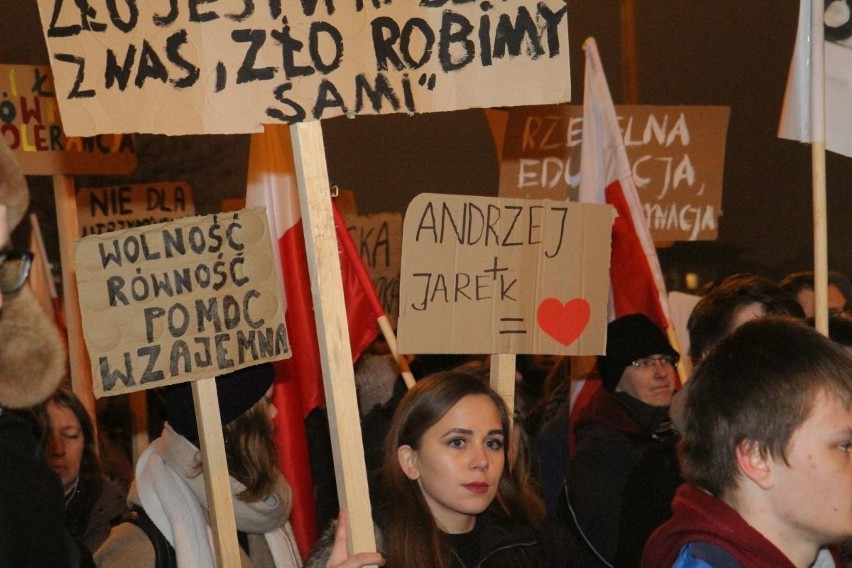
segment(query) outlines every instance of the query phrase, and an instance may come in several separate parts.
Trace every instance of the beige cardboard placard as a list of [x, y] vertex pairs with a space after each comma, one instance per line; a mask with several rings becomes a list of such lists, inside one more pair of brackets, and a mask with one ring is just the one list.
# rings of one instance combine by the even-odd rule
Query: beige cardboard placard
[[76, 197], [79, 226], [83, 237], [91, 235], [166, 222], [195, 214], [195, 206], [192, 191], [189, 185], [183, 182], [157, 182], [145, 184], [137, 184], [91, 188], [79, 188]]
[[95, 396], [113, 395], [214, 376], [263, 362], [289, 358], [290, 351], [283, 313], [282, 287], [274, 269], [274, 260], [265, 209], [259, 208], [199, 217], [188, 217], [167, 223], [82, 238], [76, 245], [75, 256], [83, 332], [90, 356]]
[[429, 194], [420, 194], [408, 206], [404, 222], [398, 338], [401, 353], [516, 353], [574, 355], [599, 354], [604, 351], [608, 296], [611, 230], [615, 212], [609, 205], [572, 203], [563, 201], [513, 199]]
[[350, 235], [369, 274], [377, 295], [392, 327], [396, 328], [399, 310], [399, 298], [400, 266], [402, 250], [402, 226], [403, 222], [401, 213], [387, 212], [367, 216], [344, 215]]
[[12, 65], [0, 64], [0, 93], [4, 94], [0, 106], [0, 136], [11, 149], [24, 174], [28, 175], [87, 174], [129, 174], [137, 167], [135, 141], [132, 135], [104, 133], [88, 138], [66, 137], [61, 121], [50, 67], [46, 65]]
[[82, 136], [111, 132], [136, 132], [170, 134], [233, 133], [258, 132], [262, 123], [294, 123], [343, 115], [435, 112], [468, 108], [558, 103], [570, 100], [567, 5], [561, 0], [505, 0], [499, 3], [350, 1], [254, 2], [231, 0], [180, 2], [73, 2], [69, 0], [38, 0], [41, 18], [67, 132]]
[[[616, 109], [628, 158], [633, 170], [634, 180], [654, 241], [713, 240], [717, 238], [721, 204], [726, 135], [730, 109], [726, 107], [685, 106], [617, 105]], [[520, 197], [540, 199], [576, 199], [580, 178], [580, 154], [582, 146], [582, 105], [549, 105], [537, 107], [510, 108], [501, 167], [500, 195], [504, 197]]]

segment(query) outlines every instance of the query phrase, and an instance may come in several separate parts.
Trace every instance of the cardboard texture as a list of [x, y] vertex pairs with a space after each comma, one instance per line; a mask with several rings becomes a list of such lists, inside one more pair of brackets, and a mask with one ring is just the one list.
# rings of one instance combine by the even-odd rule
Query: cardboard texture
[[559, 103], [570, 100], [567, 6], [560, 0], [543, 0], [534, 4], [521, 0], [507, 0], [498, 3], [398, 2], [249, 2], [242, 0], [191, 2], [74, 3], [69, 0], [38, 0], [40, 13], [67, 133], [79, 136], [118, 132], [185, 134], [258, 132], [262, 123], [292, 123], [344, 115], [435, 112], [477, 107]]
[[152, 183], [90, 188], [79, 188], [76, 196], [78, 219], [82, 237], [91, 235], [166, 222], [195, 214], [195, 206], [192, 191], [188, 184], [181, 182], [158, 182]]
[[604, 352], [607, 311], [611, 230], [615, 212], [609, 205], [555, 201], [421, 194], [410, 203], [404, 221], [398, 335], [401, 353], [432, 353], [592, 355]]
[[67, 137], [62, 124], [50, 67], [46, 65], [10, 65], [0, 64], [0, 93], [4, 93], [0, 105], [0, 137], [10, 147], [24, 175], [95, 174], [112, 174], [125, 175], [131, 173], [137, 166], [135, 143], [132, 135], [107, 133], [89, 138]]
[[[718, 219], [721, 214], [721, 205], [726, 135], [730, 109], [726, 107], [689, 106], [615, 105], [638, 194], [643, 204], [652, 237], [656, 241], [716, 240], [718, 234]], [[501, 165], [499, 196], [544, 199], [576, 199], [580, 180], [580, 153], [582, 149], [582, 107], [575, 105], [549, 105], [537, 107], [522, 107], [510, 109]]]
[[264, 208], [206, 216], [184, 218], [173, 222], [86, 237], [77, 242], [75, 256], [83, 332], [91, 362], [95, 396], [108, 396], [214, 376], [263, 362], [289, 358], [290, 351], [283, 313], [282, 289], [274, 269], [273, 253]]
[[401, 213], [387, 212], [366, 216], [350, 215], [344, 214], [348, 229], [362, 261], [369, 274], [377, 295], [392, 327], [396, 329], [399, 310], [400, 269], [402, 250], [402, 230], [403, 222]]

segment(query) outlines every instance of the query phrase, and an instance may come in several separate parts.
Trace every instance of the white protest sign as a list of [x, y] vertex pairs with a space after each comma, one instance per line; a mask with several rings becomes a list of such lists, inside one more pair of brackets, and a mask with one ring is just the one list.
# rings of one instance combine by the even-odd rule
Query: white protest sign
[[195, 214], [195, 206], [192, 191], [188, 184], [181, 182], [159, 182], [144, 184], [135, 184], [94, 188], [79, 188], [76, 195], [77, 213], [81, 236], [96, 234], [166, 222]]
[[609, 205], [536, 200], [421, 194], [412, 201], [405, 215], [398, 334], [401, 353], [527, 353], [573, 355], [601, 354], [604, 350], [607, 313], [611, 229], [615, 213]]
[[94, 0], [39, 0], [40, 13], [66, 131], [80, 136], [108, 132], [183, 134], [258, 132], [262, 123], [294, 123], [343, 115], [436, 112], [476, 107], [558, 103], [570, 100], [567, 7], [563, 0], [541, 0], [535, 4], [521, 0], [479, 3], [430, 0], [416, 2], [313, 0], [292, 1], [207, 0], [150, 2]]
[[200, 217], [188, 217], [168, 223], [85, 237], [76, 244], [75, 255], [83, 331], [92, 366], [95, 395], [113, 395], [215, 376], [263, 362], [289, 358], [290, 351], [283, 313], [282, 287], [274, 269], [274, 259], [265, 210], [260, 208]]
[[387, 212], [367, 216], [345, 215], [347, 226], [360, 257], [369, 274], [377, 295], [392, 327], [396, 327], [399, 310], [399, 292], [400, 266], [402, 250], [402, 213]]

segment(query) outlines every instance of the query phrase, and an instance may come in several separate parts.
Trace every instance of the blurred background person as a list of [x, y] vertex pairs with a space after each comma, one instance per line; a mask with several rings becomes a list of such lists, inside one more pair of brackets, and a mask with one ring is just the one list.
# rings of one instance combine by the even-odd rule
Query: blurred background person
[[[815, 311], [814, 273], [810, 271], [803, 271], [789, 274], [782, 279], [779, 284], [783, 290], [789, 294], [802, 306], [806, 318], [814, 317]], [[828, 274], [827, 303], [829, 313], [852, 318], [852, 283], [847, 276], [839, 272], [831, 271]]]
[[[133, 516], [113, 528], [108, 538], [95, 554], [96, 565], [107, 568], [156, 568], [162, 554], [173, 558], [178, 568], [197, 568], [215, 565], [200, 446], [192, 392], [190, 382], [164, 387], [166, 422], [161, 436], [150, 445], [139, 459], [128, 499], [133, 506]], [[217, 389], [241, 560], [242, 568], [299, 568], [301, 562], [290, 524], [291, 490], [279, 470], [278, 453], [272, 436], [273, 420], [277, 411], [272, 403], [273, 365], [268, 363], [238, 370], [216, 378]]]
[[647, 451], [664, 443], [673, 436], [668, 411], [676, 383], [676, 365], [680, 355], [671, 345], [664, 331], [643, 314], [633, 314], [614, 319], [607, 327], [606, 355], [598, 358], [602, 387], [581, 410], [574, 427], [576, 448], [569, 460], [567, 476], [557, 509], [557, 516], [569, 526], [582, 544], [570, 552], [577, 567], [595, 568], [613, 565], [619, 538], [619, 516], [622, 506], [622, 497], [629, 474]]
[[73, 392], [61, 387], [45, 404], [42, 413], [46, 431], [45, 457], [49, 466], [59, 477], [62, 483], [65, 497], [65, 523], [73, 537], [82, 541], [90, 551], [94, 552], [107, 537], [111, 528], [126, 510], [126, 494], [119, 484], [102, 474], [96, 452], [94, 430], [89, 416], [81, 402]]

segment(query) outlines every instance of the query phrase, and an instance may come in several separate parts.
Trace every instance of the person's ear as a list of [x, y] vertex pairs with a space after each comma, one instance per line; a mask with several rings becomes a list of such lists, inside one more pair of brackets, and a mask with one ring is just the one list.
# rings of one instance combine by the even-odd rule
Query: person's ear
[[737, 464], [744, 475], [762, 489], [769, 489], [774, 484], [772, 462], [771, 457], [762, 454], [759, 449], [757, 444], [751, 441], [743, 440], [737, 446], [735, 451]]
[[408, 445], [403, 445], [398, 447], [397, 452], [397, 456], [400, 467], [403, 472], [409, 479], [414, 480], [418, 479], [420, 475], [416, 451]]

